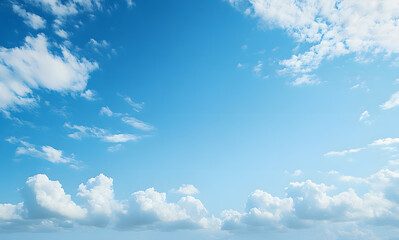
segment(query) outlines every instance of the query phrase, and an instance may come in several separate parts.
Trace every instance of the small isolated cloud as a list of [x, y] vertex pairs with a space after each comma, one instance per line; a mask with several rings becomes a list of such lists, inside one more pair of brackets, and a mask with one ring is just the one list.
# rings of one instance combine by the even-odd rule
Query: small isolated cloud
[[114, 113], [112, 112], [108, 106], [104, 107], [102, 107], [100, 111], [100, 115], [105, 115], [110, 117], [113, 116]]
[[237, 66], [237, 68], [242, 68], [244, 66], [240, 63], [238, 63]]
[[80, 96], [86, 99], [87, 100], [91, 101], [95, 101], [96, 99], [96, 95], [97, 95], [96, 91], [88, 89], [87, 90], [81, 93]]
[[350, 153], [356, 153], [364, 149], [365, 148], [354, 148], [356, 149], [352, 149], [340, 151], [332, 151], [325, 154], [323, 155], [326, 156], [344, 156]]
[[122, 150], [122, 144], [116, 144], [116, 145], [108, 147], [107, 150], [107, 151], [111, 152], [115, 152], [120, 150], [121, 148]]
[[253, 71], [257, 74], [258, 74], [262, 71], [263, 63], [262, 61], [258, 61], [258, 64], [254, 66]]
[[307, 85], [316, 85], [320, 83], [320, 82], [316, 77], [315, 75], [309, 75], [305, 74], [297, 78], [292, 82], [290, 83], [294, 86]]
[[136, 3], [134, 1], [130, 0], [126, 0], [127, 5], [130, 9], [131, 8], [136, 6]]
[[198, 194], [199, 192], [199, 190], [194, 186], [190, 184], [184, 184], [176, 190], [173, 189], [172, 192], [185, 195], [191, 195]]
[[368, 119], [370, 116], [369, 112], [367, 110], [365, 111], [361, 114], [361, 115], [359, 119], [359, 121], [362, 121]]
[[384, 103], [385, 104], [383, 104], [379, 106], [384, 110], [390, 109], [399, 105], [399, 91], [395, 93], [390, 97], [390, 99], [389, 100]]
[[16, 155], [27, 155], [32, 157], [41, 159], [54, 163], [68, 163], [76, 161], [71, 157], [65, 157], [62, 150], [58, 150], [50, 146], [46, 146], [36, 147], [36, 146], [25, 141], [23, 141], [14, 137], [11, 137], [5, 140], [9, 142], [9, 143], [22, 145], [18, 147], [17, 146]]
[[46, 27], [46, 20], [39, 16], [35, 14], [28, 12], [24, 9], [19, 6], [20, 5], [14, 4], [13, 5], [13, 10], [16, 14], [24, 19], [24, 23], [36, 30], [41, 29]]
[[247, 50], [248, 48], [248, 46], [246, 45], [242, 45], [241, 49], [243, 50]]
[[296, 170], [292, 173], [292, 176], [296, 177], [302, 175], [303, 174], [302, 170], [298, 169]]

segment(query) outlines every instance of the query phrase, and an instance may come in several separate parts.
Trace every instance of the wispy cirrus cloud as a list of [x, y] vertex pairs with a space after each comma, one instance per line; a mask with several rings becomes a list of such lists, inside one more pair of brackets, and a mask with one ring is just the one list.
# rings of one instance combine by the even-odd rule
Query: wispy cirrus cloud
[[143, 137], [139, 136], [137, 136], [137, 135], [124, 133], [114, 134], [109, 133], [107, 130], [101, 128], [95, 127], [90, 127], [79, 125], [72, 125], [68, 123], [64, 123], [64, 127], [75, 131], [74, 133], [68, 134], [68, 136], [74, 139], [80, 140], [84, 137], [90, 137], [97, 138], [105, 142], [119, 143], [123, 143], [131, 141], [136, 141]]
[[17, 155], [27, 155], [32, 157], [41, 159], [54, 163], [67, 163], [76, 162], [73, 156], [69, 157], [64, 156], [64, 152], [61, 150], [56, 149], [50, 146], [45, 146], [37, 147], [34, 145], [27, 142], [14, 137], [9, 137], [11, 138], [6, 139], [6, 141], [13, 144], [18, 144], [22, 146], [17, 147], [16, 154]]

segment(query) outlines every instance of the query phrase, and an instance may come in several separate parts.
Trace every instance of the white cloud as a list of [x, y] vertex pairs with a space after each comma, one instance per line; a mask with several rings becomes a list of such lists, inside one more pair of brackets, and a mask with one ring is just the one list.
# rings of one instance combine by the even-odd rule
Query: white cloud
[[302, 175], [303, 174], [302, 170], [298, 169], [296, 170], [292, 173], [292, 176], [296, 177]]
[[191, 195], [198, 194], [199, 192], [199, 190], [194, 186], [190, 184], [184, 184], [176, 190], [172, 190], [172, 192], [186, 195]]
[[389, 100], [384, 103], [385, 104], [383, 104], [379, 106], [384, 110], [390, 109], [399, 105], [399, 91], [395, 93], [390, 97], [390, 99]]
[[49, 44], [45, 35], [40, 34], [35, 37], [26, 37], [24, 46], [9, 49], [0, 47], [0, 108], [4, 109], [18, 105], [30, 105], [35, 104], [36, 100], [33, 94], [33, 90], [41, 88], [61, 92], [81, 92], [85, 89], [90, 73], [98, 67], [97, 63], [90, 62], [83, 58], [80, 59], [75, 56], [64, 46], [60, 46], [61, 56], [56, 55], [49, 51]]
[[102, 0], [69, 0], [65, 1], [57, 0], [27, 0], [27, 2], [42, 7], [44, 10], [49, 12], [56, 16], [61, 17], [65, 17], [69, 15], [75, 15], [82, 11], [92, 11], [96, 9], [101, 9]]
[[115, 135], [111, 135], [103, 136], [103, 141], [108, 142], [118, 143], [122, 143], [130, 141], [136, 141], [141, 138], [140, 137], [132, 134], [113, 134]]
[[26, 183], [27, 187], [25, 190], [25, 204], [28, 210], [30, 216], [34, 218], [55, 217], [64, 217], [74, 219], [81, 219], [85, 217], [87, 213], [87, 210], [78, 206], [71, 200], [71, 196], [65, 193], [63, 188], [61, 184], [57, 181], [51, 181], [45, 174], [39, 174], [29, 178]]
[[67, 32], [61, 29], [57, 29], [55, 32], [55, 34], [62, 38], [67, 39], [69, 35]]
[[258, 64], [254, 66], [253, 71], [257, 74], [261, 72], [262, 71], [263, 63], [262, 61], [258, 61]]
[[308, 85], [316, 85], [320, 83], [320, 81], [313, 75], [311, 75], [305, 74], [297, 78], [291, 83], [293, 86]]
[[344, 156], [350, 153], [356, 153], [362, 150], [364, 150], [364, 148], [354, 148], [356, 149], [352, 149], [340, 151], [332, 151], [325, 154], [323, 155], [326, 156]]
[[79, 140], [83, 138], [81, 137], [91, 137], [98, 138], [105, 142], [122, 143], [130, 141], [136, 141], [140, 139], [141, 137], [136, 135], [130, 134], [112, 134], [105, 130], [101, 128], [93, 127], [89, 127], [77, 125], [70, 125], [69, 123], [65, 123], [64, 126], [72, 130], [76, 130], [77, 131], [68, 135], [70, 137]]
[[385, 138], [383, 139], [378, 139], [371, 143], [370, 146], [385, 146], [399, 143], [399, 138]]
[[97, 93], [93, 90], [87, 89], [86, 91], [82, 92], [81, 92], [80, 96], [90, 101], [95, 101], [96, 99], [96, 97]]
[[65, 157], [62, 150], [58, 150], [50, 146], [42, 146], [38, 148], [34, 145], [16, 138], [12, 137], [7, 139], [7, 141], [13, 144], [19, 144], [23, 146], [17, 147], [16, 154], [17, 155], [28, 155], [37, 158], [41, 159], [46, 160], [53, 163], [68, 163], [76, 161], [71, 157]]
[[[154, 129], [154, 127], [148, 124], [133, 117], [126, 116], [121, 118], [121, 120], [125, 123], [132, 126], [137, 129], [144, 131], [149, 131]], [[105, 115], [111, 117], [113, 116], [120, 117], [128, 114], [117, 113], [113, 112], [107, 105], [106, 107], [102, 107], [100, 111], [100, 115]]]
[[113, 116], [114, 113], [112, 112], [108, 106], [104, 107], [102, 107], [100, 111], [100, 115], [105, 115], [110, 117]]
[[23, 211], [22, 209], [23, 205], [22, 203], [21, 203], [17, 205], [9, 204], [0, 204], [0, 221], [3, 220], [14, 220], [23, 218], [21, 216], [21, 215]]
[[24, 19], [24, 23], [36, 30], [38, 29], [45, 28], [46, 24], [46, 20], [39, 16], [35, 14], [28, 12], [24, 9], [19, 6], [20, 5], [14, 4], [13, 5], [13, 11], [17, 14]]
[[368, 119], [370, 116], [369, 112], [367, 110], [363, 112], [360, 117], [359, 120], [360, 121]]
[[266, 24], [270, 27], [276, 27], [287, 31], [296, 41], [310, 43], [309, 51], [295, 55], [288, 59], [280, 61], [281, 65], [285, 67], [285, 71], [295, 74], [302, 74], [311, 72], [318, 67], [323, 60], [332, 58], [352, 53], [362, 56], [366, 54], [375, 54], [383, 52], [390, 54], [399, 52], [399, 29], [396, 21], [399, 15], [399, 5], [394, 1], [386, 1], [372, 0], [368, 1], [358, 0], [324, 0], [320, 1], [310, 0], [299, 1], [263, 0], [230, 0], [231, 4], [244, 12], [260, 19], [262, 23]]
[[129, 105], [133, 107], [133, 109], [137, 112], [141, 111], [144, 105], [144, 102], [140, 103], [137, 103], [133, 101], [130, 97], [124, 97], [120, 95]]
[[131, 8], [136, 6], [136, 3], [131, 0], [126, 0], [127, 5], [130, 9]]
[[154, 128], [154, 127], [137, 119], [133, 117], [123, 117], [122, 120], [123, 122], [132, 126], [140, 130], [146, 131], [153, 130]]
[[107, 151], [111, 152], [115, 152], [120, 150], [122, 148], [122, 144], [116, 144], [116, 145], [108, 147], [107, 150]]

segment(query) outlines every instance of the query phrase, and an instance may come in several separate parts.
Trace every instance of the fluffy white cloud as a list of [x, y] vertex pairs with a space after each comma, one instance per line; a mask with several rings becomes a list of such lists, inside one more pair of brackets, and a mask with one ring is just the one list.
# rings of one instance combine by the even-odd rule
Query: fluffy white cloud
[[299, 42], [305, 42], [311, 45], [308, 51], [293, 56], [289, 59], [283, 60], [279, 63], [285, 67], [285, 71], [295, 74], [301, 74], [308, 73], [319, 67], [320, 63], [324, 60], [351, 53], [359, 55], [370, 53], [375, 54], [382, 52], [389, 53], [399, 53], [399, 28], [397, 22], [399, 15], [399, 4], [393, 0], [384, 1], [374, 0], [367, 1], [357, 0], [306, 0], [302, 1], [286, 0], [229, 0], [232, 5], [240, 9], [246, 14], [256, 17], [269, 26], [284, 29]]
[[399, 143], [399, 138], [385, 138], [383, 139], [378, 139], [371, 143], [370, 146], [385, 146]]
[[75, 56], [64, 46], [60, 46], [61, 56], [51, 52], [49, 49], [49, 44], [45, 35], [40, 34], [35, 37], [26, 37], [24, 46], [7, 49], [8, 48], [0, 48], [0, 108], [5, 108], [12, 107], [16, 105], [32, 105], [36, 101], [33, 94], [33, 89], [37, 89], [41, 88], [61, 92], [80, 92], [85, 89], [89, 76], [90, 72], [98, 68], [97, 63], [90, 62], [84, 58], [80, 59]]
[[13, 11], [17, 14], [24, 19], [24, 23], [36, 30], [38, 29], [45, 28], [46, 24], [46, 20], [39, 16], [35, 14], [28, 12], [24, 9], [19, 6], [20, 5], [14, 4], [13, 5]]
[[21, 203], [17, 205], [9, 204], [0, 204], [0, 220], [15, 220], [23, 218], [21, 216], [23, 204]]
[[144, 191], [140, 191], [133, 193], [131, 198], [129, 201], [126, 213], [121, 215], [118, 227], [122, 229], [140, 229], [144, 228], [169, 229], [192, 229], [218, 227], [219, 220], [208, 216], [208, 212], [203, 205], [201, 201], [191, 196], [183, 197], [176, 203], [168, 203], [166, 200], [166, 194], [155, 191], [154, 188], [150, 188]]
[[190, 184], [184, 184], [176, 190], [172, 190], [172, 192], [173, 192], [186, 195], [191, 195], [198, 194], [199, 192], [199, 190], [194, 186]]
[[395, 93], [390, 97], [390, 99], [389, 100], [384, 103], [385, 104], [380, 105], [381, 108], [385, 110], [390, 109], [399, 105], [399, 91]]
[[12, 137], [5, 140], [13, 144], [19, 144], [23, 146], [17, 147], [16, 154], [17, 155], [28, 155], [37, 158], [43, 159], [53, 163], [69, 163], [74, 161], [75, 160], [71, 157], [65, 157], [62, 150], [58, 150], [50, 146], [42, 146], [38, 148], [34, 145], [16, 138]]
[[71, 196], [65, 193], [63, 188], [61, 184], [57, 181], [51, 181], [45, 174], [39, 174], [29, 178], [26, 183], [27, 187], [25, 189], [25, 204], [28, 211], [30, 217], [35, 218], [58, 217], [63, 217], [73, 219], [81, 219], [85, 217], [87, 213], [87, 210], [77, 205], [71, 200]]

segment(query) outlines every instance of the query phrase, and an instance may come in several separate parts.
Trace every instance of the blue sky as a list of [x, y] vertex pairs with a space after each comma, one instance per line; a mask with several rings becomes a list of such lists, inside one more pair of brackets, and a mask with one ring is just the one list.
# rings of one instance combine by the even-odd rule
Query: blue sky
[[399, 218], [399, 131], [397, 127], [399, 96], [399, 26], [399, 4], [395, 1], [325, 0], [321, 1], [241, 0], [166, 1], [144, 0], [21, 0], [0, 2], [0, 152], [0, 239], [110, 239], [237, 239], [397, 239]]

